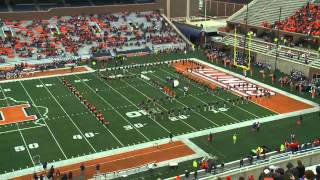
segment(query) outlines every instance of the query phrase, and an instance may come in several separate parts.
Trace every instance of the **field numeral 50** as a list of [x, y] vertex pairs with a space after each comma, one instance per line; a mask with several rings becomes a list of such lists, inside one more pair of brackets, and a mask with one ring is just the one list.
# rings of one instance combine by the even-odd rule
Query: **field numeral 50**
[[[15, 146], [14, 149], [17, 153], [18, 152], [25, 151], [26, 149], [26, 147], [22, 145], [20, 146]], [[33, 144], [29, 144], [28, 147], [30, 149], [34, 149], [39, 148], [39, 144], [37, 143], [31, 143]]]

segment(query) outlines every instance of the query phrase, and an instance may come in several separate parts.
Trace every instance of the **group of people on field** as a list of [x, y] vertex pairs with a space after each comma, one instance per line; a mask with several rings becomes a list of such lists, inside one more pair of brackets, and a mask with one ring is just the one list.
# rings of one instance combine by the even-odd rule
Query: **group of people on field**
[[[107, 126], [109, 125], [109, 121], [107, 121], [102, 113], [97, 110], [95, 106], [89, 103], [86, 98], [84, 98], [81, 94], [69, 81], [64, 78], [62, 78], [63, 84], [77, 97], [78, 97], [81, 102], [93, 113], [100, 122]], [[97, 91], [96, 92], [97, 94]]]

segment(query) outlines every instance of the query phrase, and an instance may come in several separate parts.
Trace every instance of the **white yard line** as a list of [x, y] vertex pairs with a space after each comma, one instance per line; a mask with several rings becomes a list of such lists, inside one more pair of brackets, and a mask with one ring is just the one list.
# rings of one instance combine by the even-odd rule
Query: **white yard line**
[[15, 130], [1, 131], [0, 130], [0, 135], [3, 134], [5, 134], [14, 132], [26, 130], [38, 128], [45, 127], [43, 126], [32, 126], [34, 127], [24, 128], [20, 128]]
[[[178, 140], [189, 139], [203, 136], [207, 136], [208, 134], [213, 132], [216, 133], [222, 132], [230, 130], [235, 130], [244, 127], [250, 127], [254, 122], [258, 121], [263, 124], [264, 123], [281, 120], [284, 118], [294, 117], [300, 115], [314, 112], [318, 112], [320, 110], [319, 107], [312, 108], [305, 110], [289, 113], [276, 115], [257, 119], [253, 120], [245, 121], [240, 123], [217, 127], [205, 130], [194, 132], [173, 137]], [[58, 162], [48, 163], [55, 166], [56, 168], [81, 162], [87, 161], [104, 157], [125, 152], [131, 151], [154, 146], [156, 144], [164, 144], [169, 142], [171, 140], [168, 138], [164, 138], [166, 139], [157, 140], [139, 144], [135, 145], [127, 146], [122, 148], [100, 152], [71, 159], [59, 161]], [[9, 179], [9, 178], [21, 176], [34, 173], [34, 168], [30, 168], [26, 169], [20, 170], [14, 172], [10, 172], [2, 175], [0, 175], [0, 179]]]
[[[218, 124], [212, 121], [208, 118], [197, 112], [193, 110], [194, 113], [200, 116], [204, 119], [208, 121], [208, 122], [217, 126], [220, 126]], [[188, 107], [188, 106], [176, 99], [175, 100], [176, 102], [184, 106], [184, 107]], [[165, 81], [163, 79], [153, 74], [151, 75], [161, 80], [161, 81]], [[150, 86], [152, 86], [151, 84]]]
[[[122, 97], [127, 100], [127, 101], [138, 109], [140, 109], [139, 107], [125, 96], [121, 93], [108, 84], [103, 80], [101, 80], [98, 76], [97, 79], [98, 79], [106, 85], [117, 93]], [[148, 116], [150, 120], [151, 119], [153, 121], [164, 130], [169, 133], [170, 133], [170, 131], [159, 123], [160, 122], [155, 121], [155, 120]], [[130, 87], [134, 89], [138, 92], [145, 96], [146, 97], [150, 99], [150, 98], [137, 89], [126, 82], [122, 80], [124, 82]]]
[[[28, 146], [22, 133], [19, 127], [19, 124], [17, 123], [14, 124], [18, 127], [17, 128], [19, 133], [23, 141], [24, 145], [27, 150], [29, 156], [33, 165], [34, 167], [35, 165], [35, 163], [33, 159]], [[0, 85], [0, 89], [3, 95], [6, 100], [7, 105], [9, 106], [9, 104], [7, 100], [7, 98], [4, 92], [2, 87]]]
[[42, 81], [40, 78], [39, 80], [43, 86], [52, 97], [55, 101], [57, 104], [62, 110], [66, 115], [70, 121], [76, 128], [81, 135], [82, 135], [86, 142], [87, 142], [94, 152], [98, 152], [96, 150], [89, 141], [84, 135], [80, 129], [75, 123], [68, 113], [66, 111], [54, 96], [48, 88]]
[[28, 146], [22, 133], [20, 130], [18, 123], [15, 123], [18, 129], [18, 133], [19, 132], [22, 139], [24, 143], [24, 145], [26, 148], [30, 158], [32, 162], [33, 166], [35, 166], [35, 163], [33, 159]]
[[[50, 128], [46, 122], [45, 118], [42, 115], [39, 110], [37, 106], [35, 106], [37, 111], [43, 120], [43, 121], [45, 124], [47, 128], [54, 140], [60, 150], [63, 155], [65, 159], [69, 159], [68, 158], [65, 153], [61, 147], [61, 146], [52, 132]], [[31, 102], [34, 106], [35, 104], [29, 93], [21, 81], [20, 82], [19, 80], [20, 84], [24, 90], [31, 101]]]
[[[109, 130], [105, 125], [101, 125], [116, 139], [116, 142], [117, 140], [119, 144], [123, 147], [126, 146], [110, 131], [112, 130]], [[81, 99], [76, 98], [80, 101], [80, 105], [81, 103], [84, 107], [85, 105], [79, 100]], [[59, 81], [61, 81], [60, 77], [59, 79], [58, 77]]]
[[[241, 121], [231, 116], [224, 112], [220, 112], [223, 114], [234, 120], [234, 121], [241, 122]], [[208, 104], [206, 102], [200, 99], [199, 98], [192, 95], [189, 95], [201, 102], [205, 104]]]
[[[192, 130], [197, 131], [198, 131], [198, 130], [186, 122], [182, 120], [180, 121], [182, 122], [186, 125], [190, 127]], [[156, 88], [154, 86], [148, 83], [148, 82], [141, 78], [139, 78], [140, 80], [144, 82], [148, 85], [154, 88]], [[185, 105], [180, 102], [178, 102], [175, 98], [176, 101], [185, 107], [189, 107]], [[164, 95], [165, 93], [161, 91]], [[196, 113], [198, 112], [192, 111]], [[210, 122], [214, 124], [216, 123]]]
[[[112, 105], [107, 101], [102, 96], [95, 92], [95, 90], [90, 87], [86, 82], [82, 82], [92, 91], [103, 101], [109, 106], [120, 116], [129, 124], [140, 134], [148, 141], [149, 141], [151, 140], [147, 137], [140, 131], [127, 119]], [[80, 79], [79, 77], [75, 75], [76, 77]]]
[[[241, 107], [236, 105], [235, 107], [236, 107], [254, 116], [257, 118], [258, 118], [260, 117], [250, 112], [245, 109], [244, 109]], [[211, 95], [225, 102], [228, 102], [226, 100], [212, 93], [208, 93]], [[165, 70], [161, 69], [160, 70], [169, 74], [173, 75], [175, 75]], [[197, 87], [199, 89], [203, 90], [203, 89], [195, 85], [195, 87]], [[192, 84], [190, 82], [187, 83]]]

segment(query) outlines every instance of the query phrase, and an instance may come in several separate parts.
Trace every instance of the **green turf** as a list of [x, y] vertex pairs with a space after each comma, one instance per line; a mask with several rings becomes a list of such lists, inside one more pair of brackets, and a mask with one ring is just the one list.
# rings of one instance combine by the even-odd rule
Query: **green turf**
[[[269, 122], [262, 125], [259, 133], [252, 131], [251, 127], [240, 128], [237, 132], [239, 133], [238, 138], [238, 142], [234, 145], [232, 141], [232, 136], [236, 131], [227, 131], [213, 134], [214, 139], [213, 142], [209, 143], [206, 136], [199, 137], [191, 139], [193, 142], [208, 153], [218, 157], [220, 162], [222, 161], [226, 163], [229, 162], [238, 160], [242, 157], [246, 157], [252, 149], [262, 145], [266, 145], [273, 150], [281, 144], [284, 140], [289, 139], [291, 133], [295, 133], [297, 140], [303, 143], [308, 142], [320, 136], [319, 135], [317, 124], [320, 124], [320, 118], [318, 113], [311, 113], [303, 116], [303, 121], [302, 125], [297, 125], [296, 121], [299, 117], [288, 118], [273, 122]], [[193, 171], [192, 160], [190, 160], [179, 164], [179, 168], [175, 170], [171, 169], [167, 166], [159, 168], [150, 173], [150, 171], [136, 174], [130, 176], [126, 179], [143, 179], [141, 178], [149, 179], [166, 178], [173, 177], [177, 175], [183, 174], [186, 169]]]
[[[204, 111], [203, 106], [210, 102], [220, 101], [221, 108], [228, 98], [232, 98], [236, 96], [228, 92], [224, 92], [224, 95], [219, 95], [215, 92], [207, 92], [200, 86], [181, 77], [177, 77], [183, 86], [189, 86], [191, 92], [185, 97], [181, 88], [174, 89], [178, 97], [171, 102], [167, 100], [150, 104], [149, 109], [153, 108], [157, 113], [153, 117], [143, 116], [135, 118], [129, 118], [125, 113], [141, 110], [140, 103], [149, 99], [167, 98], [164, 92], [147, 81], [140, 78], [131, 78], [109, 81], [102, 79], [97, 73], [90, 73], [80, 75], [64, 76], [67, 80], [77, 88], [88, 101], [96, 106], [99, 111], [111, 122], [109, 127], [102, 125], [77, 97], [70, 92], [63, 84], [61, 77], [49, 78], [6, 83], [1, 84], [1, 89], [10, 89], [11, 91], [3, 91], [2, 98], [10, 97], [18, 101], [26, 101], [33, 105], [27, 109], [27, 114], [36, 115], [40, 118], [48, 116], [36, 124], [30, 122], [0, 126], [0, 141], [3, 145], [0, 152], [7, 158], [18, 157], [0, 164], [0, 173], [33, 165], [31, 160], [39, 156], [41, 162], [47, 161], [52, 162], [102, 151], [160, 139], [168, 137], [170, 132], [176, 135], [188, 133], [222, 125], [235, 123], [274, 114], [268, 110], [254, 104], [241, 104], [232, 107], [229, 103], [225, 103], [229, 110], [225, 112], [214, 113], [210, 111]], [[145, 74], [150, 78], [169, 86], [165, 79], [169, 76], [178, 76], [172, 67], [150, 68], [151, 73]], [[188, 118], [171, 121], [166, 111], [175, 109], [174, 116], [185, 114]], [[15, 152], [15, 146], [24, 146], [24, 151]], [[186, 106], [195, 108], [186, 114], [183, 110]], [[136, 70], [127, 72], [127, 76], [142, 72]], [[7, 106], [9, 101], [1, 100], [2, 106]], [[40, 146], [36, 148], [27, 148], [35, 143]], [[48, 115], [44, 114], [46, 108], [49, 110]], [[102, 72], [103, 75], [107, 75], [111, 72]], [[15, 105], [12, 101], [9, 105]], [[98, 89], [98, 94], [94, 91]], [[201, 109], [197, 108], [201, 104]], [[162, 118], [161, 111], [164, 114]], [[7, 141], [11, 143], [3, 143]]]
[[[158, 101], [154, 104], [150, 103], [149, 107], [157, 111], [155, 117], [143, 116], [132, 118], [127, 117], [125, 113], [140, 110], [141, 101], [150, 99], [167, 97], [162, 90], [154, 86], [149, 82], [140, 78], [131, 78], [114, 81], [107, 81], [100, 78], [96, 73], [92, 73], [79, 75], [65, 76], [82, 94], [88, 101], [96, 106], [110, 122], [110, 127], [103, 126], [80, 101], [77, 97], [72, 94], [63, 84], [60, 77], [5, 83], [0, 84], [2, 89], [8, 89], [12, 91], [3, 91], [0, 98], [9, 97], [19, 101], [27, 101], [34, 106], [26, 110], [28, 114], [35, 115], [42, 119], [46, 107], [49, 111], [45, 120], [41, 120], [36, 124], [30, 122], [0, 126], [0, 151], [4, 157], [0, 160], [0, 174], [17, 169], [33, 166], [32, 160], [39, 156], [41, 161], [56, 161], [126, 146], [168, 137], [170, 131], [175, 135], [188, 133], [200, 130], [253, 119], [266, 116], [273, 115], [274, 113], [253, 103], [232, 106], [228, 103], [225, 104], [229, 110], [223, 113], [215, 113], [196, 108], [200, 105], [217, 101], [221, 102], [221, 108], [227, 99], [231, 99], [236, 96], [228, 92], [219, 93], [206, 91], [202, 86], [187, 80], [175, 73], [173, 68], [167, 67], [147, 69], [153, 71], [146, 76], [167, 85], [166, 76], [174, 76], [180, 79], [181, 88], [175, 89], [178, 97], [171, 102], [167, 101]], [[153, 62], [158, 56], [160, 61], [183, 58], [187, 57], [182, 53], [173, 53], [130, 58], [124, 64]], [[213, 147], [217, 151], [226, 152], [230, 150], [228, 144], [230, 138], [228, 134], [222, 135], [220, 141], [225, 144], [220, 148]], [[189, 115], [187, 119], [181, 119], [174, 121], [169, 120], [166, 111], [175, 109], [174, 116], [178, 116], [179, 110], [181, 114]], [[15, 147], [22, 146], [27, 147], [35, 143], [39, 144], [39, 148], [27, 148], [23, 151], [15, 152]], [[187, 56], [205, 60], [203, 54], [198, 51], [194, 53], [188, 53]], [[187, 86], [191, 89], [188, 96], [184, 97], [181, 87]], [[1, 106], [14, 105], [15, 102], [0, 101]], [[193, 107], [194, 111], [183, 113], [183, 107]], [[195, 141], [202, 147], [201, 142], [206, 140], [206, 136]], [[114, 67], [114, 61], [108, 61], [106, 67]], [[141, 72], [136, 69], [127, 74], [130, 75]], [[92, 68], [101, 67], [103, 63], [99, 63]], [[239, 156], [239, 154], [231, 154], [229, 158]], [[109, 75], [111, 72], [102, 72], [103, 75]], [[274, 143], [278, 142], [274, 139], [270, 139]], [[214, 141], [219, 143], [219, 137]], [[161, 112], [165, 112], [162, 119]], [[97, 94], [94, 89], [99, 89]], [[256, 143], [256, 138], [251, 141]], [[253, 77], [259, 80], [258, 76]], [[225, 157], [225, 161], [230, 160]], [[248, 150], [243, 148], [244, 152]]]

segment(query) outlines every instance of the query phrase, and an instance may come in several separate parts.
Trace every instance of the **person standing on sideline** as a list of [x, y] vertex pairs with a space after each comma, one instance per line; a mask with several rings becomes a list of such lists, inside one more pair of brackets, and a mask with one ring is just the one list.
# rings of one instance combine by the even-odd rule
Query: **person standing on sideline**
[[174, 142], [173, 141], [172, 138], [173, 140], [173, 135], [171, 131], [169, 135], [170, 139], [170, 143]]
[[197, 160], [194, 160], [192, 165], [195, 171], [196, 170], [198, 169], [198, 164]]
[[257, 132], [259, 132], [260, 128], [261, 124], [260, 126], [260, 122], [257, 122], [256, 129]]
[[236, 144], [237, 140], [237, 134], [235, 133], [232, 138], [233, 138], [233, 144]]
[[208, 142], [211, 143], [213, 139], [213, 136], [211, 132], [210, 132], [208, 136]]

